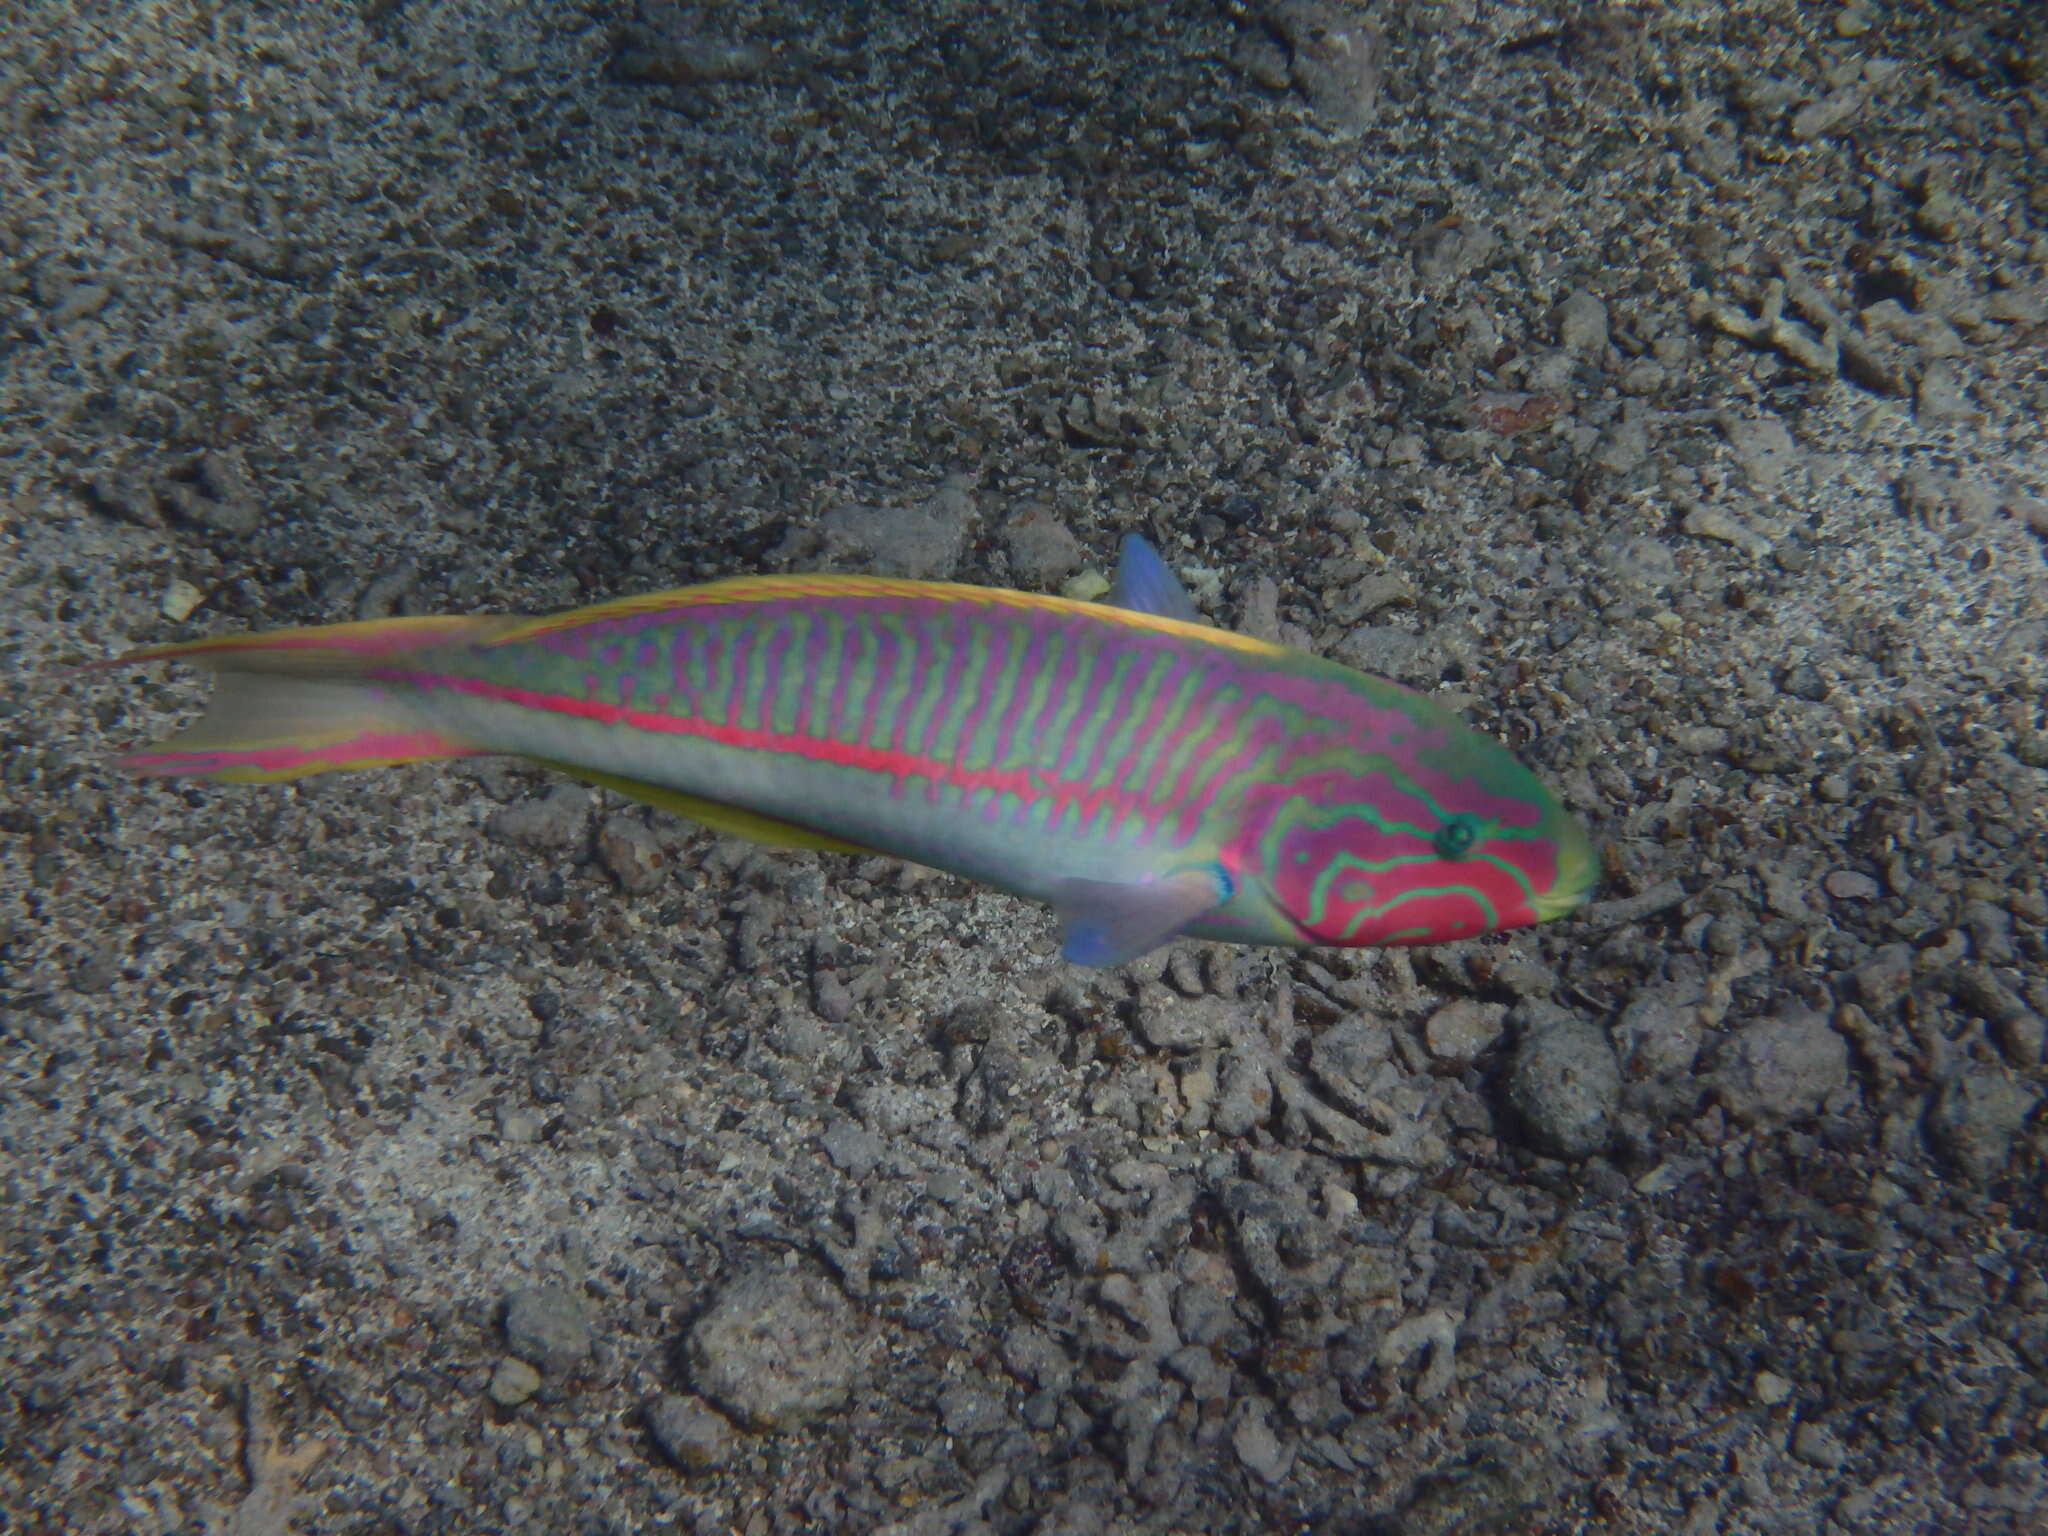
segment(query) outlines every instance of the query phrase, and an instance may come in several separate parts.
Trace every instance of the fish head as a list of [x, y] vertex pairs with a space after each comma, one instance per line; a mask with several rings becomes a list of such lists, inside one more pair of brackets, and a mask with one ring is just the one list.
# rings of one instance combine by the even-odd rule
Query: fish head
[[1586, 900], [1598, 874], [1598, 859], [1585, 831], [1551, 791], [1499, 743], [1418, 699], [1421, 730], [1393, 734], [1375, 751], [1346, 753], [1335, 763], [1269, 790], [1247, 819], [1255, 854], [1242, 862], [1246, 873], [1254, 866], [1268, 906], [1294, 927], [1297, 943], [1344, 946], [1435, 944], [1565, 916]]

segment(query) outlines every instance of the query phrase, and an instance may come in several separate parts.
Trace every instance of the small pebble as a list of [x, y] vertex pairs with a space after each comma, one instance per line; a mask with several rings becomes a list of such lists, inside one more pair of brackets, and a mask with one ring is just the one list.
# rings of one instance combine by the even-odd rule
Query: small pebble
[[1460, 1063], [1476, 1060], [1495, 1044], [1503, 1033], [1507, 1011], [1506, 1005], [1470, 999], [1456, 999], [1434, 1012], [1424, 1025], [1424, 1040], [1431, 1054], [1441, 1059]]
[[508, 1356], [500, 1359], [493, 1371], [488, 1388], [489, 1397], [501, 1407], [514, 1408], [531, 1399], [539, 1389], [542, 1381], [540, 1373], [525, 1360]]
[[1089, 567], [1062, 584], [1059, 594], [1073, 601], [1090, 602], [1097, 601], [1111, 591], [1112, 583], [1099, 571]]
[[1794, 1383], [1781, 1375], [1768, 1370], [1758, 1371], [1753, 1380], [1752, 1391], [1756, 1401], [1764, 1406], [1774, 1406], [1788, 1400], [1794, 1392]]
[[1731, 544], [1754, 558], [1762, 558], [1771, 552], [1770, 542], [1722, 509], [1696, 503], [1685, 515], [1681, 524], [1682, 531], [1691, 536]]
[[1817, 1421], [1804, 1421], [1796, 1428], [1791, 1444], [1792, 1453], [1797, 1459], [1817, 1469], [1830, 1471], [1838, 1469], [1846, 1462], [1847, 1454], [1843, 1444]]
[[667, 873], [667, 856], [653, 833], [638, 814], [622, 813], [610, 817], [599, 832], [596, 847], [599, 861], [626, 894], [645, 895], [659, 888]]
[[164, 618], [174, 623], [184, 621], [204, 600], [204, 594], [200, 588], [181, 578], [174, 578], [167, 584], [159, 605], [159, 610]]

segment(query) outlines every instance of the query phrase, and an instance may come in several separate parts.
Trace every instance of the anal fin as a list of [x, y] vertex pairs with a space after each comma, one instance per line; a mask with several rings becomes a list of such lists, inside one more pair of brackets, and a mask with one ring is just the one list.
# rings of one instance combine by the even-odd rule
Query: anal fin
[[538, 760], [568, 776], [749, 841], [772, 846], [870, 855], [877, 851], [793, 823], [648, 782], [552, 760]]

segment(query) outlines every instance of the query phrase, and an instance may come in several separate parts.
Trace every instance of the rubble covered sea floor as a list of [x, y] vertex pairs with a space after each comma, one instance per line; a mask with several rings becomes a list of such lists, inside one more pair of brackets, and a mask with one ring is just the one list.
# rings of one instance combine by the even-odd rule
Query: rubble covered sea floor
[[[221, 3], [19, 9], [0, 44], [0, 666], [0, 1512], [20, 1532], [892, 1531], [897, 1533], [2041, 1530], [2048, 1505], [2048, 1286], [2043, 1259], [2044, 645], [2048, 645], [2048, 34], [2028, 4], [1104, 4]], [[430, 766], [257, 789], [123, 780], [109, 753], [192, 716], [203, 681], [73, 670], [131, 643], [387, 613], [545, 609], [740, 571], [867, 568], [1085, 593], [1126, 531], [1150, 532], [1213, 617], [1451, 695], [1564, 790], [1606, 849], [1599, 901], [1553, 928], [1412, 954], [1173, 949], [1118, 973], [1069, 971], [1044, 913], [886, 860], [762, 852], [505, 763]]]

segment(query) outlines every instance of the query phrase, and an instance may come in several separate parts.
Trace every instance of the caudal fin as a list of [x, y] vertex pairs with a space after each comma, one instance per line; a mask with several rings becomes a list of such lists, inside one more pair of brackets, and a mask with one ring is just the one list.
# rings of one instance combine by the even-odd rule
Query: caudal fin
[[488, 641], [521, 621], [507, 618], [405, 618], [236, 635], [140, 649], [104, 664], [109, 666], [168, 659], [190, 662], [221, 674], [207, 713], [199, 722], [163, 743], [121, 756], [119, 766], [146, 776], [197, 775], [230, 782], [276, 782], [329, 771], [375, 767], [471, 754], [481, 749], [435, 729], [422, 715], [415, 695], [363, 673], [400, 664], [415, 653]]

